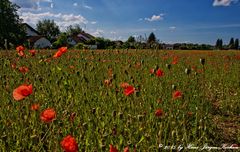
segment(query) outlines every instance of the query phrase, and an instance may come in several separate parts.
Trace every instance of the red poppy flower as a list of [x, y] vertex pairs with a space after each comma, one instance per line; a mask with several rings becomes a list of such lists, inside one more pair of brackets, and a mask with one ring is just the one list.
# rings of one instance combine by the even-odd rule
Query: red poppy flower
[[45, 59], [44, 62], [50, 63], [51, 61], [51, 59], [49, 58], [47, 59]]
[[192, 116], [193, 114], [194, 113], [190, 111], [188, 112], [187, 113], [188, 116]]
[[120, 84], [120, 87], [124, 89], [125, 89], [129, 86], [130, 86], [128, 83], [124, 82]]
[[13, 94], [13, 98], [18, 101], [23, 99], [31, 94], [32, 94], [32, 84], [28, 85], [22, 85], [15, 89], [14, 88]]
[[155, 116], [157, 117], [161, 117], [163, 114], [163, 110], [161, 109], [157, 109], [155, 112]]
[[173, 60], [172, 63], [174, 65], [178, 63], [178, 61], [177, 60]]
[[77, 152], [78, 150], [78, 145], [75, 139], [75, 138], [70, 135], [69, 135], [65, 137], [64, 137], [60, 144], [61, 144], [62, 149], [66, 152]]
[[32, 105], [31, 106], [31, 110], [36, 111], [39, 109], [40, 105], [38, 104], [34, 104]]
[[25, 56], [24, 52], [25, 48], [21, 45], [17, 47], [16, 48], [18, 55], [22, 57]]
[[63, 53], [61, 51], [57, 51], [54, 55], [53, 57], [56, 58], [61, 57]]
[[110, 152], [118, 152], [117, 148], [116, 148], [112, 145], [110, 143]]
[[76, 68], [72, 65], [68, 67], [71, 69], [73, 69]]
[[19, 71], [24, 74], [28, 72], [29, 70], [27, 67], [23, 66], [21, 67], [19, 67]]
[[47, 123], [51, 122], [55, 119], [56, 115], [56, 113], [54, 109], [50, 108], [49, 108], [45, 110], [41, 113], [40, 118], [42, 121]]
[[164, 74], [163, 70], [159, 69], [156, 71], [156, 76], [159, 77], [165, 76], [164, 75]]
[[203, 69], [199, 69], [198, 68], [197, 73], [203, 73]]
[[178, 57], [176, 55], [173, 59], [172, 64], [177, 64], [178, 62]]
[[182, 92], [180, 91], [175, 91], [175, 93], [174, 91], [172, 95], [173, 99], [181, 98], [182, 96]]
[[16, 63], [12, 63], [11, 65], [12, 69], [15, 69], [16, 67]]
[[129, 152], [129, 147], [125, 147], [124, 150], [124, 152]]
[[36, 50], [29, 50], [29, 53], [33, 56], [37, 55], [36, 54]]
[[128, 87], [124, 89], [124, 93], [127, 97], [128, 96], [134, 93], [135, 92], [135, 88], [132, 86], [128, 86]]
[[105, 81], [104, 79], [104, 83], [106, 86], [110, 86], [111, 84], [111, 80], [110, 79], [106, 79]]
[[150, 74], [154, 74], [155, 70], [154, 69], [150, 69]]
[[196, 71], [197, 67], [196, 69], [196, 66], [193, 66], [191, 67], [192, 71]]
[[25, 54], [23, 51], [19, 51], [18, 54], [18, 55], [22, 57], [26, 55]]
[[62, 47], [57, 50], [63, 53], [66, 53], [67, 51], [67, 47]]
[[24, 51], [26, 49], [21, 45], [17, 47], [16, 46], [16, 50], [19, 52]]

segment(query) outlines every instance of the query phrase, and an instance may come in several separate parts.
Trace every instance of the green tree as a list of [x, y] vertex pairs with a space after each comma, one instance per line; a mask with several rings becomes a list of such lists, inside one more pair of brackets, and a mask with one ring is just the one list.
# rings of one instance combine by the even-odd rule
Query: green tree
[[219, 43], [220, 39], [217, 39], [215, 46], [216, 49], [219, 49]]
[[126, 42], [124, 43], [126, 43], [125, 46], [126, 47], [131, 49], [135, 49], [135, 45], [136, 41], [134, 37], [132, 36], [130, 36]]
[[130, 36], [127, 41], [130, 43], [135, 43], [136, 41], [134, 37], [132, 36]]
[[219, 44], [219, 49], [223, 49], [223, 43], [222, 39], [220, 39]]
[[6, 50], [9, 45], [10, 44], [14, 45], [18, 45], [23, 43], [26, 35], [24, 27], [22, 24], [22, 21], [17, 13], [17, 11], [20, 7], [15, 4], [14, 4], [8, 0], [1, 0], [0, 5], [0, 48], [5, 48]]
[[88, 45], [92, 45], [96, 44], [96, 43], [95, 39], [90, 39], [86, 41], [85, 44]]
[[238, 50], [239, 46], [239, 39], [235, 39], [234, 48], [234, 49]]
[[230, 50], [231, 49], [234, 49], [234, 38], [231, 38], [228, 46]]
[[54, 49], [58, 49], [57, 48], [65, 46], [70, 47], [68, 44], [67, 40], [67, 36], [66, 33], [61, 33], [58, 38], [57, 41], [56, 41], [52, 44], [52, 48]]
[[104, 38], [98, 37], [94, 40], [96, 40], [97, 48], [100, 49], [106, 49], [106, 42]]
[[84, 32], [80, 26], [81, 25], [73, 25], [75, 26], [70, 25], [69, 27], [68, 25], [66, 32], [68, 36], [76, 35], [80, 33]]
[[156, 38], [154, 33], [153, 32], [151, 33], [150, 34], [148, 38], [147, 43], [151, 44], [156, 42]]
[[223, 47], [223, 43], [222, 39], [217, 39], [216, 43], [215, 48], [221, 50]]
[[47, 37], [51, 42], [54, 41], [54, 40], [56, 37], [57, 36], [60, 34], [59, 26], [53, 21], [55, 20], [45, 19], [41, 21], [38, 21], [37, 26], [36, 24], [37, 28], [37, 31], [41, 34]]

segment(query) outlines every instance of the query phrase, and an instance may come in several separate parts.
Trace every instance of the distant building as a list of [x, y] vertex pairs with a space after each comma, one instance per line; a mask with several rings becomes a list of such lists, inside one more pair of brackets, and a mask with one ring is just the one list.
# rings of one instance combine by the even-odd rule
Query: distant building
[[26, 23], [24, 23], [24, 24], [26, 31], [27, 40], [29, 43], [31, 48], [50, 48], [51, 46], [51, 42], [44, 36], [43, 36], [37, 31], [29, 25]]
[[[76, 44], [80, 43], [86, 44], [86, 42], [91, 40], [95, 40], [95, 37], [87, 33], [83, 32], [80, 33], [75, 35], [69, 36], [68, 36], [67, 40], [68, 44], [72, 45], [73, 46], [78, 45]], [[90, 49], [97, 49], [97, 45], [95, 44], [88, 44], [90, 45], [85, 45]], [[93, 41], [94, 43], [96, 42], [94, 41]]]
[[115, 44], [116, 48], [121, 48], [124, 43], [120, 40], [115, 40], [117, 41], [113, 41]]
[[67, 40], [70, 45], [75, 45], [79, 43], [84, 43], [92, 39], [95, 39], [95, 37], [87, 33], [83, 32], [80, 33], [76, 35], [69, 36]]
[[174, 49], [174, 45], [172, 44], [163, 44], [162, 46], [163, 50], [173, 50]]

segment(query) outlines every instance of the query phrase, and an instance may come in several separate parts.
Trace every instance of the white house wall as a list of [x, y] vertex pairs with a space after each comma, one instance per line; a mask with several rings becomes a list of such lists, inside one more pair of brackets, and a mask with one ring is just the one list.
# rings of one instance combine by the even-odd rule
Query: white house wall
[[35, 42], [33, 47], [36, 48], [44, 48], [51, 47], [51, 45], [50, 41], [45, 38], [41, 38]]

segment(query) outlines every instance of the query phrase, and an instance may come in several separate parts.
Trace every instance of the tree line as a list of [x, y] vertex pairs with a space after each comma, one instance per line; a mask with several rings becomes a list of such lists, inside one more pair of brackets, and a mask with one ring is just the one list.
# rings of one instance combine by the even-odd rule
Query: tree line
[[[79, 33], [86, 32], [78, 25], [70, 26], [64, 31], [66, 32], [61, 32], [58, 25], [53, 20], [46, 19], [37, 22], [36, 26], [37, 30], [40, 34], [45, 36], [52, 44], [52, 48], [57, 48], [63, 46], [74, 47], [80, 49], [87, 47], [89, 45], [97, 45], [98, 49], [116, 49], [114, 48], [121, 49], [164, 49], [168, 48], [172, 49], [187, 50], [210, 50], [217, 49], [221, 50], [226, 49], [239, 49], [239, 39], [231, 38], [228, 45], [224, 45], [222, 39], [217, 39], [215, 46], [204, 44], [182, 43], [177, 43], [173, 44], [169, 47], [168, 44], [163, 43], [158, 40], [153, 32], [148, 35], [150, 36], [136, 36], [138, 37], [131, 36], [125, 41], [113, 41], [109, 39], [106, 39], [102, 37], [98, 37], [89, 40], [83, 43], [80, 43], [74, 46], [68, 43], [68, 37], [79, 34]], [[25, 29], [24, 28], [22, 19], [19, 18], [17, 11], [20, 7], [13, 3], [8, 0], [1, 0], [0, 7], [0, 16], [1, 20], [0, 25], [0, 49], [4, 49], [13, 48], [18, 45], [23, 44], [27, 46]]]
[[234, 42], [234, 38], [231, 38], [228, 45], [224, 45], [223, 42], [223, 40], [221, 39], [217, 39], [216, 43], [215, 48], [221, 50], [225, 50], [230, 49], [235, 50], [233, 49], [238, 50], [239, 48], [239, 39], [237, 38]]

